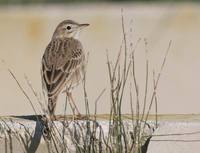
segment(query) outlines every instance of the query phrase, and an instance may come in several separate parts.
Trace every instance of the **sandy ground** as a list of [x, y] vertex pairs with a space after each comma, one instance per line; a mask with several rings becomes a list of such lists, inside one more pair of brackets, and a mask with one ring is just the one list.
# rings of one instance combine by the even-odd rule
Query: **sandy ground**
[[[144, 62], [145, 58], [144, 54], [145, 50], [143, 39], [146, 38], [148, 42], [148, 46], [150, 66], [149, 94], [148, 99], [151, 94], [152, 80], [152, 70], [159, 71], [163, 56], [170, 40], [173, 41], [167, 61], [167, 64], [163, 72], [158, 89], [158, 94], [159, 106], [158, 113], [174, 114], [199, 113], [200, 98], [199, 94], [200, 88], [200, 73], [199, 69], [200, 65], [200, 54], [199, 50], [200, 46], [199, 42], [200, 38], [200, 5], [193, 3], [176, 3], [149, 4], [141, 3], [115, 4], [110, 3], [108, 4], [103, 3], [89, 5], [85, 4], [69, 5], [30, 6], [24, 6], [0, 7], [0, 40], [1, 44], [0, 49], [0, 58], [4, 59], [9, 67], [15, 72], [16, 76], [31, 98], [36, 109], [40, 111], [40, 107], [24, 79], [24, 73], [28, 76], [33, 86], [38, 93], [41, 93], [40, 65], [41, 61], [41, 57], [48, 43], [57, 24], [64, 19], [73, 19], [82, 23], [88, 22], [92, 25], [83, 31], [80, 38], [86, 51], [90, 53], [87, 74], [87, 89], [91, 112], [94, 112], [94, 101], [105, 87], [106, 91], [98, 103], [98, 113], [108, 113], [110, 104], [109, 90], [110, 89], [106, 63], [106, 48], [112, 58], [116, 57], [122, 39], [121, 16], [121, 8], [124, 8], [124, 14], [126, 31], [128, 40], [135, 45], [138, 39], [143, 38], [137, 49], [136, 56], [136, 65], [137, 77], [139, 85], [141, 102], [143, 102], [144, 96], [145, 63]], [[7, 71], [5, 66], [0, 63], [0, 106], [0, 115], [16, 115], [33, 114], [32, 108]], [[82, 86], [79, 86], [73, 93], [78, 106], [81, 112], [85, 114], [85, 107]], [[126, 97], [123, 102], [122, 113], [130, 113], [129, 96], [128, 91]], [[57, 113], [63, 113], [65, 95], [61, 94], [57, 108]]]

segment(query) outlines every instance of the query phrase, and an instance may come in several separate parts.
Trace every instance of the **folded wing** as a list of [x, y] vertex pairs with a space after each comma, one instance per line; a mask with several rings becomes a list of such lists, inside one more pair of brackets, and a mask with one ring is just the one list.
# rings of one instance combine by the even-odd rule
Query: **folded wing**
[[81, 43], [77, 40], [73, 39], [66, 39], [64, 40], [58, 39], [56, 40], [52, 40], [47, 47], [45, 51], [44, 55], [42, 59], [42, 72], [43, 84], [45, 87], [47, 91], [49, 97], [53, 97], [58, 95], [63, 88], [70, 77], [83, 63], [84, 57], [84, 55]]

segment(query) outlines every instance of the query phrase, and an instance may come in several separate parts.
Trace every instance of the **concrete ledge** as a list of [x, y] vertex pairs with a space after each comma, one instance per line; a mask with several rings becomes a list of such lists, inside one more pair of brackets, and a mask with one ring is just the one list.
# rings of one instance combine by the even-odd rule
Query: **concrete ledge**
[[[159, 121], [158, 127], [159, 128], [155, 129], [155, 125], [153, 119], [156, 116], [149, 116], [152, 121], [148, 121], [149, 126], [145, 126], [145, 133], [147, 137], [152, 136], [150, 139], [144, 139], [144, 145], [146, 145], [147, 153], [182, 153], [199, 152], [200, 140], [200, 121], [199, 115], [162, 115], [158, 117]], [[43, 135], [43, 126], [40, 121], [39, 123], [35, 116], [19, 116], [17, 117], [2, 117], [0, 121], [0, 152], [3, 153], [11, 152], [16, 153], [28, 152], [29, 153], [35, 153], [33, 152], [42, 153], [49, 152], [48, 147], [48, 143], [44, 140]], [[102, 134], [107, 139], [109, 128], [108, 115], [99, 115], [96, 123], [88, 120], [72, 120], [71, 116], [67, 116], [67, 121], [63, 124], [63, 116], [58, 116], [59, 121], [54, 121], [53, 123], [56, 127], [54, 134], [57, 136], [58, 142], [62, 142], [62, 135], [63, 133], [66, 142], [67, 152], [74, 153], [76, 152], [76, 148], [74, 144], [75, 138], [76, 136], [79, 140], [75, 139], [82, 145], [87, 142], [86, 133], [92, 132], [94, 124], [97, 128], [95, 134], [97, 138], [101, 138]], [[134, 126], [130, 119], [129, 121], [130, 116], [124, 114], [124, 127], [128, 137], [126, 138], [131, 139], [130, 133], [133, 132]], [[88, 126], [90, 127], [89, 130], [87, 130]], [[74, 134], [78, 134], [75, 136]], [[147, 143], [145, 142], [150, 141]]]
[[[44, 127], [41, 121], [37, 121], [35, 116], [18, 116], [14, 117], [3, 117], [0, 123], [0, 153], [6, 152], [5, 153], [9, 152], [20, 153], [25, 152], [32, 153], [36, 152], [41, 153], [49, 152], [49, 149], [53, 150], [56, 152], [54, 147], [48, 148], [52, 146], [51, 142], [45, 141], [44, 132]], [[58, 116], [59, 120], [52, 122], [53, 126], [52, 134], [55, 139], [55, 144], [62, 147], [55, 149], [61, 152], [63, 145], [62, 143], [66, 143], [65, 147], [67, 148], [66, 151], [70, 153], [75, 153], [78, 151], [76, 149], [77, 141], [79, 146], [89, 145], [92, 133], [95, 132], [95, 137], [97, 142], [104, 142], [107, 138], [109, 134], [109, 126], [112, 133], [112, 126], [115, 127], [109, 123], [108, 119], [98, 119], [97, 121], [89, 120], [70, 120], [71, 116], [67, 116], [68, 120], [63, 121], [63, 117]], [[123, 120], [123, 124], [129, 145], [132, 143], [131, 138], [133, 134], [133, 129], [135, 128], [131, 120], [126, 119]], [[142, 126], [145, 125], [144, 132], [143, 134], [147, 136], [143, 141], [143, 145], [145, 145], [146, 140], [150, 134], [151, 136], [153, 132], [154, 125], [150, 123], [146, 124], [142, 123]], [[104, 143], [102, 143], [102, 148], [106, 148]]]
[[189, 120], [187, 121], [163, 121], [159, 123], [159, 127], [154, 131], [153, 135], [149, 144], [147, 153], [195, 153], [200, 152], [199, 150], [200, 142], [200, 122], [198, 121], [193, 121]]

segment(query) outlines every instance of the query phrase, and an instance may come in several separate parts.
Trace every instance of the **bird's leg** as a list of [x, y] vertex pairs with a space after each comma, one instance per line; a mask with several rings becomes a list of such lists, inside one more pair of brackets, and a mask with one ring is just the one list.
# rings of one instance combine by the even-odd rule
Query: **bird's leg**
[[56, 119], [56, 115], [54, 114], [50, 114], [50, 119], [51, 121], [55, 121]]
[[68, 95], [72, 104], [74, 105], [74, 107], [76, 110], [79, 116], [80, 115], [81, 115], [78, 109], [72, 96], [72, 93], [70, 92], [69, 91]]
[[75, 109], [80, 117], [80, 115], [81, 115], [77, 107], [73, 98], [72, 99], [72, 95], [70, 91], [69, 92], [69, 88], [66, 87], [66, 90], [62, 91], [66, 93], [66, 100], [68, 100], [71, 108], [73, 112], [74, 116], [75, 114]]
[[61, 93], [66, 93], [66, 104], [68, 100], [69, 102], [69, 104], [72, 110], [74, 116], [75, 114], [75, 108], [76, 107], [72, 106], [72, 104], [70, 100], [69, 93], [69, 89], [66, 85], [66, 89]]
[[72, 106], [71, 100], [70, 102], [70, 98], [66, 89], [66, 102], [69, 101], [69, 104], [72, 110], [74, 116], [75, 114], [75, 108], [76, 107]]

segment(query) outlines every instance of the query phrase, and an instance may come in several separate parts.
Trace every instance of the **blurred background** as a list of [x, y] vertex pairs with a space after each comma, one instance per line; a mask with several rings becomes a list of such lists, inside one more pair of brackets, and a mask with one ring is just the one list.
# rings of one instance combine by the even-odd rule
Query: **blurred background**
[[[81, 33], [80, 39], [84, 47], [86, 52], [89, 52], [89, 60], [87, 72], [87, 89], [91, 113], [94, 113], [94, 102], [102, 90], [106, 87], [106, 91], [98, 103], [98, 113], [109, 113], [110, 102], [109, 91], [109, 83], [108, 72], [106, 62], [106, 51], [107, 49], [112, 60], [117, 56], [123, 37], [121, 22], [121, 9], [123, 8], [123, 13], [128, 43], [136, 44], [137, 40], [141, 38], [141, 40], [136, 51], [136, 69], [140, 92], [141, 103], [143, 101], [145, 76], [145, 51], [144, 38], [148, 43], [147, 47], [151, 70], [149, 71], [151, 76], [153, 69], [158, 72], [170, 40], [172, 40], [172, 44], [165, 68], [162, 75], [158, 89], [158, 113], [163, 114], [195, 114], [200, 113], [200, 45], [200, 3], [196, 0], [192, 1], [170, 0], [146, 0], [140, 1], [106, 0], [103, 1], [93, 0], [5, 0], [0, 0], [0, 58], [4, 60], [6, 64], [0, 64], [0, 115], [21, 115], [34, 113], [30, 105], [5, 67], [11, 68], [15, 74], [18, 80], [31, 98], [37, 110], [39, 107], [23, 76], [27, 75], [34, 89], [41, 94], [41, 85], [40, 70], [41, 58], [47, 45], [50, 40], [56, 26], [63, 20], [68, 19], [72, 19], [80, 23], [88, 23], [91, 25]], [[85, 113], [85, 106], [81, 84], [73, 93], [77, 104], [81, 112]], [[63, 112], [65, 95], [61, 93], [56, 112], [59, 114]], [[123, 113], [130, 113], [129, 99], [127, 95], [123, 103]], [[150, 83], [149, 92], [151, 89], [152, 79]]]

